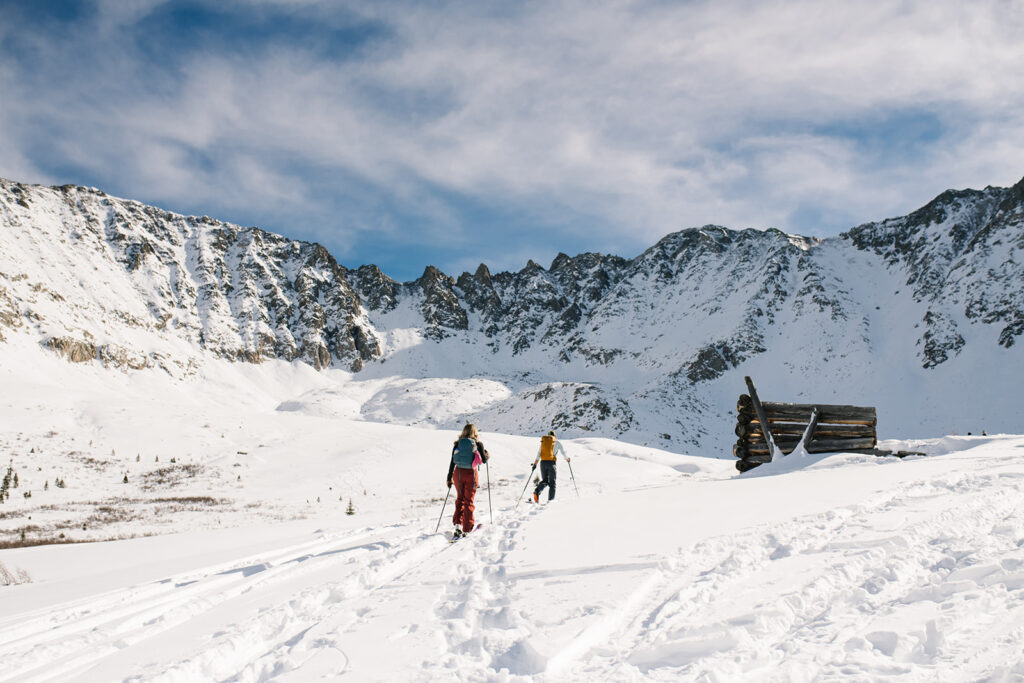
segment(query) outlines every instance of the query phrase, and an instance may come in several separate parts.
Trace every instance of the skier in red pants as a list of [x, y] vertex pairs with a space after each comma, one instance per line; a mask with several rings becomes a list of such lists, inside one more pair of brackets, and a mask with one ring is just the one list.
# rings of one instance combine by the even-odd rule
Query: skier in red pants
[[454, 443], [446, 483], [449, 488], [455, 483], [457, 495], [453, 517], [454, 530], [453, 538], [458, 538], [472, 531], [474, 527], [474, 501], [477, 484], [477, 467], [489, 460], [489, 454], [480, 440], [476, 427], [471, 423], [465, 425], [459, 437]]

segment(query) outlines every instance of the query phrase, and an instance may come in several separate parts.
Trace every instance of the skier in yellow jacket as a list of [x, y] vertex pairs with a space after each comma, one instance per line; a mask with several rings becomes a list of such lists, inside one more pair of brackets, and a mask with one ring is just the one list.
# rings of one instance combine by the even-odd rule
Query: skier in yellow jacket
[[541, 473], [541, 480], [535, 489], [533, 496], [534, 502], [539, 502], [539, 496], [545, 487], [548, 486], [548, 501], [552, 500], [555, 496], [556, 482], [556, 454], [560, 452], [567, 462], [572, 462], [562, 444], [557, 441], [554, 430], [541, 437], [541, 444], [533, 465], [540, 463]]

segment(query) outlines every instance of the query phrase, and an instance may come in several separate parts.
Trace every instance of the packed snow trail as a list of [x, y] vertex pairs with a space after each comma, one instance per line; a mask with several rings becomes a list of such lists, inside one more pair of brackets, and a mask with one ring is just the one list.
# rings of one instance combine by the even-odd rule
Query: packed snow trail
[[336, 538], [326, 537], [226, 564], [216, 565], [122, 591], [116, 591], [67, 604], [58, 609], [0, 621], [1, 655], [16, 663], [3, 673], [28, 680], [58, 680], [80, 675], [92, 668], [89, 677], [106, 678], [105, 669], [122, 670], [126, 651], [128, 663], [139, 660], [140, 650], [149, 656], [165, 654], [183, 633], [194, 632], [199, 624], [217, 624], [255, 606], [259, 611], [257, 640], [248, 651], [246, 640], [254, 635], [251, 624], [199, 657], [190, 657], [185, 677], [214, 678], [232, 674], [266, 647], [266, 642], [280, 635], [287, 639], [316, 622], [329, 605], [384, 584], [440, 547], [440, 539], [406, 527], [373, 530], [373, 541], [366, 530]]
[[731, 478], [690, 478], [595, 493], [593, 486], [549, 504], [497, 508], [492, 523], [452, 545], [434, 529], [436, 513], [401, 525], [299, 535], [268, 550], [0, 619], [1, 680], [292, 681], [350, 676], [355, 680], [714, 680], [1012, 679], [1024, 673], [1024, 437], [953, 444], [940, 455], [903, 461], [860, 456], [812, 457], [802, 469]]
[[[991, 660], [1011, 662], [1021, 674], [1020, 646], [1024, 624], [1024, 475], [1015, 472], [912, 483], [866, 502], [727, 537], [709, 538], [666, 561], [655, 589], [643, 588], [649, 596], [607, 644], [618, 643], [581, 667], [580, 676], [640, 673], [654, 679], [675, 680], [724, 675], [733, 680], [839, 678], [848, 675], [875, 677], [899, 675], [930, 677], [935, 669], [955, 674], [956, 679], [976, 679], [992, 673]], [[955, 508], [939, 500], [951, 493], [958, 494]]]

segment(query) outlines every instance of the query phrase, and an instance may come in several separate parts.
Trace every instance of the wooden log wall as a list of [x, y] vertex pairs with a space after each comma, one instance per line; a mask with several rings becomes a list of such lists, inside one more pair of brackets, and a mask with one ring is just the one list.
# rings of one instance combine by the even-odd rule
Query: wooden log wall
[[[786, 455], [794, 450], [808, 426], [813, 411], [817, 408], [818, 418], [810, 440], [806, 447], [808, 453], [873, 451], [877, 443], [876, 408], [844, 405], [805, 404], [762, 402], [765, 418], [777, 447]], [[764, 435], [764, 428], [757, 416], [750, 395], [744, 394], [738, 398], [737, 407], [736, 442], [732, 453], [739, 459], [735, 465], [741, 473], [771, 460], [771, 454]]]

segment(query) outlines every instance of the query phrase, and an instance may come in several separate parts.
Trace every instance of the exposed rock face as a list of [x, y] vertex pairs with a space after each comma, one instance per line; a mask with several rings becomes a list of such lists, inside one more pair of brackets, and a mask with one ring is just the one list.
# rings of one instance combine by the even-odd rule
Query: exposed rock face
[[[58, 296], [75, 296], [49, 315], [37, 312], [41, 319], [66, 328], [70, 334], [55, 334], [54, 339], [81, 337], [84, 332], [106, 337], [117, 327], [134, 328], [182, 339], [225, 358], [255, 363], [270, 358], [302, 360], [320, 369], [333, 363], [358, 371], [364, 361], [380, 356], [380, 349], [358, 297], [348, 282], [348, 272], [320, 245], [294, 241], [254, 228], [243, 228], [204, 217], [185, 217], [130, 201], [112, 198], [99, 191], [76, 187], [45, 188], [4, 182], [0, 186], [0, 212], [10, 257], [2, 271], [17, 278], [20, 255], [26, 264], [50, 261], [55, 254], [64, 259], [63, 280], [44, 285]], [[8, 310], [11, 293], [26, 304], [39, 297], [17, 282], [4, 286], [0, 311]]]
[[924, 327], [918, 342], [923, 367], [935, 367], [955, 356], [964, 345], [961, 325], [978, 323], [1000, 325], [998, 343], [1008, 349], [1024, 331], [1024, 307], [1021, 302], [1024, 272], [1024, 179], [1009, 189], [989, 187], [981, 191], [969, 190], [944, 192], [924, 207], [904, 217], [858, 226], [843, 236], [859, 248], [871, 251], [905, 274], [905, 282], [914, 299], [928, 307], [922, 319]]
[[[399, 284], [371, 264], [351, 270], [339, 265], [323, 247], [202, 217], [186, 217], [76, 186], [50, 188], [0, 181], [0, 333], [37, 331], [42, 343], [70, 360], [126, 368], [186, 366], [189, 347], [237, 361], [300, 360], [318, 368], [332, 366], [353, 370], [393, 356], [420, 359], [397, 371], [426, 372], [426, 366], [456, 372], [446, 358], [466, 360], [467, 372], [506, 378], [514, 396], [486, 415], [511, 430], [544, 424], [577, 433], [635, 434], [634, 440], [674, 446], [700, 443], [743, 385], [736, 368], [764, 362], [795, 391], [847, 390], [840, 402], [875, 403], [870, 394], [889, 370], [872, 365], [880, 352], [923, 382], [974, 349], [1009, 350], [1024, 333], [1024, 186], [946, 192], [908, 216], [858, 226], [837, 238], [813, 239], [770, 230], [733, 230], [711, 225], [671, 233], [633, 259], [599, 254], [558, 255], [547, 269], [532, 261], [518, 272], [491, 273], [486, 264], [453, 278], [430, 265], [417, 280]], [[403, 329], [400, 346], [388, 346], [395, 328]]]
[[4, 327], [13, 329], [22, 325], [22, 321], [16, 304], [14, 300], [9, 294], [6, 288], [0, 286], [0, 341], [6, 341], [2, 331]]
[[90, 361], [96, 359], [99, 351], [95, 345], [87, 341], [73, 339], [68, 337], [50, 338], [43, 344], [71, 362], [78, 363]]
[[415, 281], [414, 286], [422, 297], [420, 308], [424, 321], [424, 333], [426, 337], [439, 341], [450, 335], [450, 331], [468, 329], [468, 321], [466, 313], [453, 289], [455, 282], [451, 277], [445, 275], [433, 266], [428, 266], [421, 278]]
[[376, 265], [364, 265], [356, 270], [349, 273], [353, 286], [363, 299], [366, 306], [373, 310], [387, 312], [393, 310], [396, 306], [401, 284], [383, 274]]

